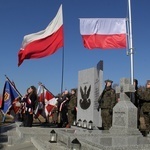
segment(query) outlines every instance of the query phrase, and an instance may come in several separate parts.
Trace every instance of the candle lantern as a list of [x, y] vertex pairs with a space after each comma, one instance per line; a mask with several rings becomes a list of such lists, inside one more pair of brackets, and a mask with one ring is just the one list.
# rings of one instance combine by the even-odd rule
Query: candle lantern
[[57, 143], [57, 134], [53, 129], [50, 133], [50, 138], [49, 142], [52, 143]]
[[75, 126], [76, 126], [76, 120], [74, 120], [72, 125]]
[[85, 120], [84, 119], [82, 127], [85, 128], [87, 128], [87, 121]]
[[88, 124], [88, 128], [89, 130], [93, 130], [93, 122], [90, 120]]
[[81, 150], [81, 144], [76, 137], [71, 143], [71, 150]]
[[78, 127], [82, 127], [82, 120], [80, 118], [78, 121]]

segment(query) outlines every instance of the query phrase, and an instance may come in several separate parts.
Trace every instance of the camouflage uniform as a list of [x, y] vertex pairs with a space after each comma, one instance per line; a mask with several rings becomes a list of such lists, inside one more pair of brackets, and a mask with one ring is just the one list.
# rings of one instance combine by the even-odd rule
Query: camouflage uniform
[[76, 110], [77, 102], [77, 98], [76, 94], [71, 94], [70, 100], [68, 104], [68, 123], [70, 127], [72, 125], [74, 120], [76, 120]]
[[143, 123], [141, 122], [141, 125], [140, 129], [145, 131], [147, 132], [146, 135], [150, 130], [150, 82], [146, 83], [149, 84], [149, 87], [145, 87], [147, 88], [143, 91], [138, 91], [138, 93], [140, 97], [140, 102], [142, 102], [140, 113], [140, 119], [141, 119], [140, 121], [142, 121], [142, 117], [144, 119], [144, 125], [145, 123], [144, 127], [142, 127], [143, 125], [142, 126]]
[[[116, 97], [115, 90], [110, 86], [106, 87], [105, 87], [104, 91], [103, 91], [98, 100], [99, 104], [99, 108], [101, 108], [102, 125], [102, 126], [104, 130], [109, 130], [109, 129], [112, 125], [112, 117], [113, 107], [115, 106], [116, 102]], [[113, 83], [112, 82], [111, 80], [107, 80], [104, 82], [109, 82]]]

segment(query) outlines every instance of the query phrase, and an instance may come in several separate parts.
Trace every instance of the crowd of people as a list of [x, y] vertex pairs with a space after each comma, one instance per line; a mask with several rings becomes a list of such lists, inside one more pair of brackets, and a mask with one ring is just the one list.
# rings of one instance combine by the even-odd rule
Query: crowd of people
[[[56, 96], [57, 100], [56, 106], [52, 109], [51, 114], [53, 124], [54, 123], [59, 127], [63, 127], [70, 128], [73, 123], [73, 121], [76, 121], [77, 113], [77, 89], [71, 89], [71, 91], [66, 90], [62, 93]], [[135, 92], [130, 95], [131, 102], [137, 107], [137, 128], [142, 132], [144, 136], [147, 136], [150, 130], [150, 80], [147, 81], [145, 88], [139, 88], [138, 85], [138, 80], [134, 79]], [[112, 85], [113, 81], [111, 80], [106, 80], [104, 89], [100, 95], [98, 99], [99, 106], [98, 106], [97, 110], [101, 109], [102, 127], [100, 128], [104, 130], [108, 130], [112, 127], [113, 108], [120, 99], [118, 94], [116, 94], [115, 89], [112, 88]], [[33, 120], [35, 108], [36, 106], [36, 102], [38, 98], [36, 89], [33, 85], [27, 89], [27, 94], [21, 99], [22, 105], [22, 109], [21, 115], [22, 113], [23, 122], [21, 126], [28, 127], [32, 127]]]
[[[51, 111], [50, 116], [45, 116], [45, 113], [44, 115], [46, 122], [50, 120], [46, 118], [52, 117], [51, 118], [51, 123], [55, 124], [58, 127], [63, 127], [70, 128], [73, 123], [74, 120], [76, 120], [77, 108], [77, 90], [75, 89], [71, 89], [71, 91], [66, 90], [60, 94], [55, 97], [56, 99], [57, 97], [57, 102]], [[34, 117], [35, 118], [37, 118], [40, 113], [36, 114], [35, 115], [35, 111], [37, 107], [41, 102], [38, 101], [39, 97], [38, 97], [36, 88], [33, 86], [32, 86], [27, 89], [27, 94], [24, 95], [21, 100], [21, 107], [19, 115], [19, 119], [21, 119], [22, 123], [20, 126], [27, 127], [32, 127]], [[44, 107], [42, 108], [43, 112], [45, 110]], [[43, 106], [44, 104], [44, 98], [43, 100]]]

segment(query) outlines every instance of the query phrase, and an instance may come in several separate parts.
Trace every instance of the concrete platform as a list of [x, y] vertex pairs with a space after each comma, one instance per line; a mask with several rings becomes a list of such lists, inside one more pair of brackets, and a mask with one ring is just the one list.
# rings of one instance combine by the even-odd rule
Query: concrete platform
[[[44, 128], [39, 126], [30, 128], [26, 127], [19, 127], [19, 123], [16, 123], [16, 128], [7, 132], [8, 138], [7, 146], [6, 149], [16, 150], [20, 148], [20, 149], [25, 150], [25, 149], [32, 150], [49, 150], [47, 149], [54, 150], [69, 150], [71, 147], [71, 143], [73, 139], [77, 138], [80, 142], [82, 146], [82, 150], [149, 150], [150, 148], [150, 137], [143, 137], [141, 134], [137, 135], [127, 135], [110, 133], [109, 131], [105, 131], [101, 130], [95, 128], [94, 130], [89, 130], [77, 127], [65, 128], [56, 128], [46, 127]], [[51, 143], [49, 142], [51, 129], [52, 130], [56, 130], [54, 131], [58, 134], [57, 143]]]

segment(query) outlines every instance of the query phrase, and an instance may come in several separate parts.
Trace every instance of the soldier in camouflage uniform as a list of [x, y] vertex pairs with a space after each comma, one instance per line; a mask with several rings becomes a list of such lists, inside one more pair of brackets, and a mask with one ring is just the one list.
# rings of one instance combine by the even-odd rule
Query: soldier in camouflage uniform
[[[146, 135], [147, 137], [148, 132], [149, 134], [150, 128], [150, 80], [148, 80], [146, 85], [146, 89], [143, 91], [138, 91], [138, 92], [140, 99], [139, 98], [140, 102], [142, 102], [140, 113], [140, 127], [141, 125], [140, 129], [145, 137]], [[146, 125], [143, 125], [144, 124]]]
[[68, 125], [65, 127], [70, 127], [73, 123], [74, 120], [75, 122], [76, 118], [76, 110], [77, 102], [76, 89], [72, 89], [71, 92], [70, 101], [69, 99], [68, 108]]
[[109, 80], [106, 80], [105, 82], [106, 84], [104, 89], [98, 100], [99, 105], [98, 108], [98, 112], [101, 107], [102, 126], [104, 130], [109, 130], [112, 125], [112, 117], [113, 107], [115, 106], [116, 102], [116, 96], [115, 91], [112, 87], [112, 85], [113, 81]]

